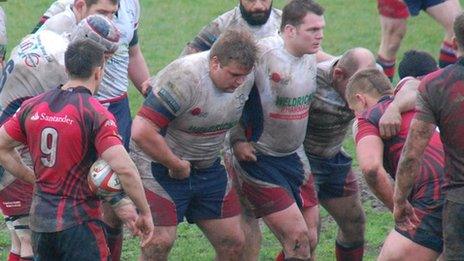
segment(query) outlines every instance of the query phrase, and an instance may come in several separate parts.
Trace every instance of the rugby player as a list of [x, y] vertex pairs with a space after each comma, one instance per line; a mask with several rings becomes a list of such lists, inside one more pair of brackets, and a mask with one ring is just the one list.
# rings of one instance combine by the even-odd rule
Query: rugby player
[[462, 14], [455, 19], [453, 27], [459, 60], [454, 64], [430, 74], [423, 78], [419, 86], [419, 94], [417, 104], [417, 112], [414, 119], [411, 123], [410, 129], [397, 171], [394, 195], [394, 216], [397, 227], [404, 229], [412, 229], [417, 227], [416, 219], [420, 216], [420, 212], [413, 208], [408, 198], [414, 185], [414, 181], [420, 174], [421, 159], [425, 154], [427, 145], [435, 133], [436, 125], [439, 129], [441, 140], [443, 141], [446, 160], [445, 173], [447, 173], [445, 190], [446, 194], [443, 210], [443, 224], [444, 256], [445, 260], [464, 260], [464, 252], [463, 213], [464, 195], [462, 171], [462, 164], [464, 157], [462, 137], [462, 102], [460, 98], [462, 94], [462, 80], [464, 76], [464, 61], [462, 57], [464, 46], [464, 15]]
[[402, 39], [406, 33], [407, 29], [407, 20], [410, 15], [417, 16], [422, 9], [435, 20], [444, 28], [445, 34], [440, 51], [439, 58], [439, 64], [442, 68], [456, 61], [456, 48], [453, 43], [452, 39], [454, 35], [452, 26], [454, 20], [462, 11], [459, 0], [377, 0], [378, 8], [380, 16], [381, 32], [381, 39], [378, 51], [377, 61], [383, 68], [386, 75], [392, 80], [394, 76], [395, 72], [396, 55], [399, 49]]
[[[46, 29], [58, 32], [71, 32], [79, 21], [89, 15], [97, 13], [112, 18], [121, 33], [121, 37], [118, 50], [114, 53], [108, 61], [105, 67], [105, 74], [99, 91], [96, 97], [115, 117], [119, 132], [122, 136], [126, 149], [129, 149], [130, 134], [132, 119], [130, 114], [129, 101], [127, 94], [127, 90], [129, 85], [129, 78], [133, 82], [135, 87], [144, 95], [147, 86], [143, 87], [143, 83], [148, 81], [149, 77], [149, 71], [139, 45], [138, 36], [138, 28], [140, 13], [140, 6], [138, 0], [61, 0], [54, 2], [41, 19], [44, 24], [40, 30]], [[104, 203], [104, 221], [108, 225], [107, 229], [112, 257], [113, 260], [119, 260], [123, 240], [121, 220], [116, 217], [108, 204]]]
[[318, 87], [313, 99], [310, 104], [308, 123], [304, 143], [304, 148], [311, 167], [311, 172], [314, 176], [319, 202], [337, 222], [339, 229], [335, 245], [336, 260], [362, 260], [364, 245], [364, 233], [365, 215], [361, 204], [356, 176], [351, 167], [352, 159], [342, 150], [342, 144], [354, 117], [344, 98], [344, 91], [347, 81], [356, 71], [366, 68], [376, 68], [375, 57], [369, 50], [362, 48], [355, 48], [347, 51], [340, 57], [318, 64], [317, 73], [317, 83]]
[[[0, 79], [0, 125], [12, 116], [25, 100], [65, 83], [67, 79], [64, 66], [64, 52], [71, 39], [81, 39], [88, 36], [105, 46], [107, 52], [110, 53], [117, 49], [119, 33], [111, 22], [103, 17], [91, 17], [81, 23], [73, 34], [61, 36], [45, 29], [39, 33], [25, 37], [19, 45], [14, 48]], [[4, 172], [0, 181], [2, 188], [0, 192], [0, 199], [2, 211], [7, 217], [6, 219], [11, 226], [16, 227], [15, 231], [22, 243], [20, 248], [29, 246], [28, 216], [32, 194], [32, 186], [15, 178], [9, 172]], [[28, 150], [23, 147], [18, 149], [24, 161], [32, 166]], [[111, 33], [105, 35], [106, 30]]]
[[[374, 194], [393, 212], [393, 197], [394, 185], [392, 181], [395, 177], [401, 153], [407, 137], [411, 122], [416, 113], [413, 109], [402, 114], [402, 125], [399, 133], [388, 139], [382, 139], [379, 132], [379, 120], [388, 105], [393, 99], [393, 89], [387, 77], [379, 71], [374, 69], [368, 69], [356, 73], [350, 80], [347, 86], [346, 95], [349, 105], [357, 115], [357, 127], [354, 132], [358, 162], [369, 186]], [[413, 186], [407, 197], [411, 203], [417, 218], [414, 229], [407, 229], [397, 225], [390, 233], [384, 243], [381, 251], [378, 260], [437, 260], [443, 249], [442, 226], [442, 211], [444, 200], [444, 194], [441, 189], [444, 184], [444, 154], [438, 131], [432, 130], [433, 136], [425, 149], [424, 155], [417, 160], [421, 162], [420, 171], [413, 181]], [[403, 80], [397, 88], [402, 88]]]
[[263, 39], [259, 41], [260, 55], [255, 71], [255, 85], [246, 104], [241, 123], [231, 134], [231, 142], [235, 156], [232, 160], [235, 168], [240, 175], [241, 189], [252, 206], [255, 217], [262, 217], [282, 244], [285, 258], [296, 258], [305, 259], [314, 258], [314, 252], [317, 242], [318, 211], [317, 200], [308, 164], [303, 164], [304, 152], [297, 153], [303, 142], [307, 123], [309, 104], [316, 89], [316, 56], [322, 40], [325, 23], [322, 7], [315, 2], [304, 0], [293, 0], [284, 7], [280, 29], [281, 35]]
[[[29, 182], [35, 182], [34, 196], [30, 214], [30, 226], [32, 231], [34, 255], [37, 260], [107, 260], [109, 256], [104, 229], [101, 219], [101, 201], [91, 192], [87, 182], [87, 175], [92, 164], [99, 157], [103, 158], [117, 174], [124, 190], [141, 212], [135, 223], [142, 237], [142, 246], [148, 242], [153, 232], [152, 218], [137, 169], [124, 148], [113, 117], [92, 95], [96, 93], [104, 72], [104, 46], [88, 38], [72, 42], [68, 47], [64, 55], [64, 61], [69, 80], [63, 85], [25, 101], [20, 108], [0, 129], [0, 164], [15, 176]], [[15, 148], [24, 143], [29, 149], [34, 167], [31, 169], [22, 162]]]
[[210, 241], [216, 252], [216, 260], [240, 260], [245, 238], [240, 223], [240, 207], [236, 193], [231, 180], [220, 161], [219, 155], [227, 131], [237, 124], [253, 84], [253, 76], [251, 72], [257, 56], [257, 47], [251, 34], [237, 29], [227, 29], [213, 45], [210, 51], [189, 55], [174, 61], [152, 78], [150, 84], [153, 88], [134, 120], [132, 131], [132, 140], [154, 161], [141, 174], [145, 176], [144, 185], [154, 218], [155, 230], [151, 243], [142, 250], [143, 260], [166, 260], [170, 250], [175, 240], [177, 224], [183, 221], [184, 215], [190, 223], [196, 223]]

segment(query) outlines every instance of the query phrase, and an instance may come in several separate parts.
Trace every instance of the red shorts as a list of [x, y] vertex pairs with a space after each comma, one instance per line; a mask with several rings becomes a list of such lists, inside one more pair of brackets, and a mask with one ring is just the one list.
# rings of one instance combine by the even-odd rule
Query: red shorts
[[398, 0], [377, 0], [379, 13], [383, 16], [386, 17], [400, 19], [405, 19], [409, 17], [409, 13], [407, 5], [402, 1]]

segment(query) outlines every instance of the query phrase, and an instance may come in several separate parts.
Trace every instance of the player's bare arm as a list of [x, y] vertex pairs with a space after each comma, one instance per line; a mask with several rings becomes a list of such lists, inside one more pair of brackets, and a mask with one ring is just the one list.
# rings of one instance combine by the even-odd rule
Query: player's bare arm
[[13, 175], [18, 178], [30, 183], [35, 183], [35, 176], [33, 170], [28, 167], [22, 163], [21, 159], [16, 149], [17, 146], [21, 145], [21, 143], [11, 138], [7, 133], [3, 127], [0, 128], [0, 165], [2, 166]]
[[405, 82], [405, 83], [395, 96], [393, 102], [390, 104], [381, 118], [379, 123], [380, 133], [381, 137], [387, 139], [392, 137], [398, 133], [400, 129], [402, 120], [401, 117], [401, 113], [414, 109], [415, 104], [417, 97], [418, 88], [420, 81], [416, 79], [412, 79]]
[[141, 51], [139, 43], [130, 47], [129, 52], [129, 57], [128, 74], [130, 79], [142, 95], [146, 95], [148, 85], [143, 85], [150, 77], [148, 68], [144, 57]]
[[149, 156], [156, 161], [166, 166], [169, 170], [169, 174], [172, 178], [183, 179], [188, 177], [190, 173], [190, 163], [177, 157], [168, 146], [164, 138], [160, 133], [160, 127], [140, 116], [136, 116], [133, 121], [132, 134], [132, 138], [137, 145]]
[[147, 202], [139, 173], [135, 165], [122, 145], [116, 145], [109, 148], [102, 153], [101, 156], [111, 167], [118, 175], [118, 177], [125, 192], [132, 200], [140, 212], [139, 217], [136, 222], [136, 227], [142, 232], [142, 246], [145, 246], [149, 241], [153, 233], [154, 226], [153, 223], [150, 209]]
[[417, 219], [412, 208], [407, 199], [410, 194], [416, 177], [420, 170], [420, 162], [425, 149], [436, 127], [434, 124], [415, 119], [411, 122], [411, 126], [408, 135], [399, 163], [398, 169], [396, 175], [394, 198], [394, 215], [395, 221], [398, 227], [405, 229], [413, 227]]
[[367, 183], [369, 187], [376, 197], [384, 203], [386, 207], [393, 211], [393, 198], [394, 184], [383, 166], [383, 154], [384, 146], [381, 138], [372, 134], [361, 139], [356, 146], [356, 151], [358, 162]]

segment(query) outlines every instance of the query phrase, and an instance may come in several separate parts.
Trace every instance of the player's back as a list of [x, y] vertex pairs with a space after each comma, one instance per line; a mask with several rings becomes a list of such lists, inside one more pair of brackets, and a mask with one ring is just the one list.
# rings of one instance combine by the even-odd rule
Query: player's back
[[[31, 211], [31, 226], [35, 231], [44, 232], [60, 231], [86, 220], [100, 218], [100, 201], [91, 193], [87, 184], [87, 174], [91, 165], [97, 159], [97, 154], [102, 152], [107, 146], [120, 143], [113, 116], [92, 96], [89, 90], [83, 87], [78, 87], [65, 90], [55, 89], [25, 101], [20, 109], [11, 120], [4, 125], [8, 133], [17, 140], [27, 144], [33, 160], [35, 173], [37, 178], [34, 200]], [[109, 137], [111, 142], [102, 145], [99, 141]]]
[[[413, 192], [415, 196], [423, 194], [427, 190], [430, 196], [441, 197], [440, 192], [442, 187], [445, 183], [444, 167], [445, 163], [443, 147], [438, 131], [435, 131], [426, 148], [423, 155], [421, 165], [421, 170], [415, 181]], [[396, 173], [403, 147], [406, 141], [411, 123], [415, 116], [416, 112], [414, 109], [406, 112], [402, 113], [402, 121], [400, 130], [394, 137], [387, 139], [382, 139], [384, 146], [384, 166], [388, 173], [394, 178]], [[368, 110], [358, 119], [360, 122], [367, 121], [371, 123], [375, 129], [374, 131], [379, 134], [379, 122], [381, 117], [385, 112], [389, 104], [393, 101], [393, 97], [385, 96], [377, 104]], [[358, 133], [373, 131], [360, 127]]]

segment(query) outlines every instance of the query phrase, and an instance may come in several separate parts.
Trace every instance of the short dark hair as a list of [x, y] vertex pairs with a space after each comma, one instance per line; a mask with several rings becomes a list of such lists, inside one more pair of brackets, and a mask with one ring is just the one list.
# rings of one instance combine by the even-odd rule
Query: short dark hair
[[83, 39], [77, 40], [70, 43], [65, 53], [65, 66], [67, 70], [68, 74], [70, 78], [81, 79], [87, 79], [92, 76], [92, 74], [95, 68], [104, 65], [104, 50], [102, 46], [87, 38]]
[[403, 58], [399, 64], [398, 72], [400, 79], [404, 78], [408, 76], [417, 77], [424, 76], [438, 69], [438, 65], [433, 56], [428, 53], [424, 51], [414, 50], [410, 50], [405, 52]]
[[[102, 0], [85, 0], [86, 6], [89, 7], [92, 5], [93, 5], [99, 2], [100, 1]], [[120, 0], [110, 0], [112, 4], [113, 3], [115, 5], [119, 5]]]
[[376, 68], [368, 69], [361, 70], [355, 73], [349, 80], [347, 84], [346, 93], [347, 102], [351, 103], [354, 99], [355, 94], [360, 92], [368, 94], [373, 97], [376, 98], [386, 95], [390, 95], [394, 92], [390, 81], [385, 75], [385, 74]]
[[458, 47], [462, 50], [464, 50], [464, 13], [462, 13], [454, 19], [453, 30], [456, 38]]
[[258, 49], [254, 38], [248, 30], [244, 29], [234, 28], [230, 28], [223, 32], [218, 39], [213, 45], [210, 52], [210, 58], [216, 56], [218, 60], [222, 66], [227, 66], [231, 61], [235, 62], [239, 65], [244, 67], [250, 69], [254, 66], [257, 56]]
[[322, 16], [324, 12], [324, 8], [316, 2], [312, 0], [292, 0], [283, 8], [282, 13], [281, 25], [280, 29], [282, 32], [287, 24], [292, 25], [296, 27], [303, 23], [303, 20], [307, 13], [312, 13], [317, 15]]

